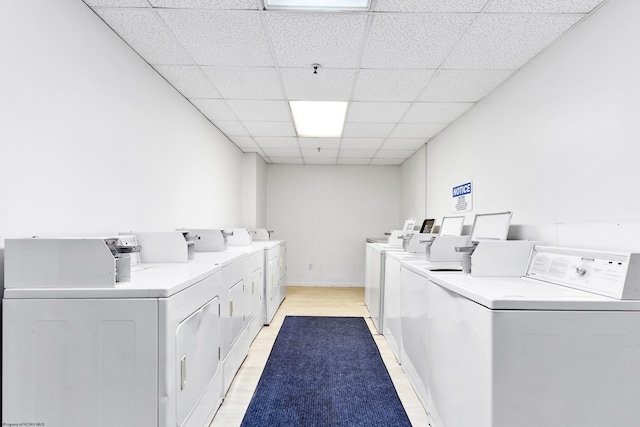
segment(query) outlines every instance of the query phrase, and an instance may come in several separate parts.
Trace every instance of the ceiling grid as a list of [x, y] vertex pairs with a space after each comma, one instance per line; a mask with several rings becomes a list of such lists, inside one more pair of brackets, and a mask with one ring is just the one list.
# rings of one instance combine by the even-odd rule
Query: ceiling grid
[[[257, 152], [268, 163], [301, 164], [399, 165], [431, 139], [468, 111], [520, 68], [536, 57], [608, 0], [372, 0], [369, 11], [312, 11], [266, 10], [262, 0], [83, 0], [116, 33], [224, 134], [244, 152]], [[337, 138], [302, 138], [297, 136], [288, 101], [347, 101], [348, 105], [342, 136]], [[312, 66], [320, 63], [316, 75]]]

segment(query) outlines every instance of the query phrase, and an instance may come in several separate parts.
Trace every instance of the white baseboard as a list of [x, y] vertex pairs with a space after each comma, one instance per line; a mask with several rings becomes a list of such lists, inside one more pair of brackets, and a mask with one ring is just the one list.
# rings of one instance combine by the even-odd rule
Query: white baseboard
[[286, 286], [312, 287], [364, 287], [364, 283], [342, 283], [312, 282], [308, 282], [294, 283], [289, 282]]

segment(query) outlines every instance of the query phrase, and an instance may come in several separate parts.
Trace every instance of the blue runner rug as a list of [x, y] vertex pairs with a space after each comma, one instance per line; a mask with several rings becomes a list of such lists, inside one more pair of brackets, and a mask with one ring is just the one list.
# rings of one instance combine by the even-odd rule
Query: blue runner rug
[[323, 317], [287, 316], [280, 330], [241, 426], [250, 427], [302, 426], [306, 427], [359, 426], [403, 427], [411, 425], [364, 319], [357, 317]]

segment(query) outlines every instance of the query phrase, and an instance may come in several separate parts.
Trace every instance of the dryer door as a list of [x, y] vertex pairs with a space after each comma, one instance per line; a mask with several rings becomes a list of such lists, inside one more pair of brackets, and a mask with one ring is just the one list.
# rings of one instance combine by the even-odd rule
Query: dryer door
[[277, 297], [279, 296], [278, 286], [279, 274], [279, 258], [277, 257], [270, 260], [269, 265], [269, 271], [268, 296], [271, 301], [272, 299], [276, 309], [277, 309], [278, 305]]
[[220, 345], [219, 334], [219, 298], [215, 297], [180, 323], [176, 332], [176, 361], [178, 365], [176, 371], [177, 378], [176, 382], [177, 408], [177, 425], [181, 426], [187, 418], [200, 399], [220, 367], [219, 350]]
[[264, 285], [263, 274], [263, 270], [264, 269], [260, 268], [253, 271], [251, 277], [251, 307], [250, 312], [251, 314], [255, 313], [257, 309], [261, 306], [262, 302], [263, 291]]
[[229, 348], [233, 348], [233, 345], [240, 336], [244, 328], [245, 314], [246, 308], [245, 306], [247, 303], [244, 290], [244, 280], [240, 280], [229, 289], [229, 314], [230, 318], [229, 329], [229, 343], [231, 344]]

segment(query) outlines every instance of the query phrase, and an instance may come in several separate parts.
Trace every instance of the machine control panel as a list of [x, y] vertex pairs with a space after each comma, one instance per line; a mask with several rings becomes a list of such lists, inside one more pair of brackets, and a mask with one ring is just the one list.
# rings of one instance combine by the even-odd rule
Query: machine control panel
[[122, 236], [73, 238], [42, 238], [38, 237], [10, 239], [5, 239], [5, 288], [104, 288], [115, 287], [117, 282], [128, 282], [131, 277], [131, 256], [140, 249], [134, 236], [130, 235]]
[[640, 299], [640, 254], [619, 252], [585, 250], [542, 246], [535, 246], [530, 258], [525, 277], [595, 293], [620, 299]]

